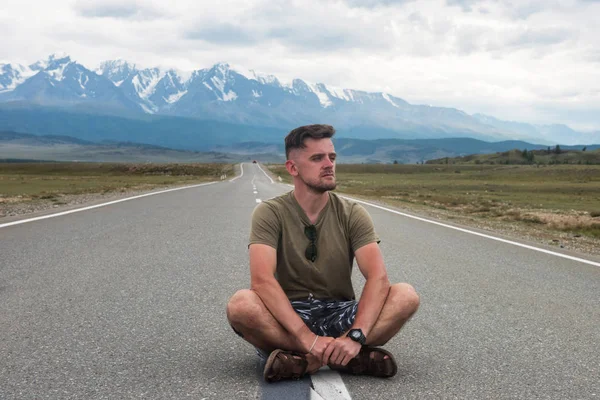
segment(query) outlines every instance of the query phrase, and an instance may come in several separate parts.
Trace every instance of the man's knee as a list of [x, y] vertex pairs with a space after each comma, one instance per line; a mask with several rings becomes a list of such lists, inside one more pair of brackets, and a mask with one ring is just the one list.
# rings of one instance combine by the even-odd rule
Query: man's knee
[[227, 318], [232, 326], [240, 324], [245, 325], [249, 319], [251, 321], [253, 315], [260, 312], [260, 307], [258, 303], [260, 299], [256, 293], [248, 289], [243, 289], [235, 293], [230, 299], [227, 305]]
[[417, 311], [420, 303], [420, 298], [413, 286], [406, 283], [398, 283], [391, 286], [390, 291], [389, 298], [394, 306], [398, 310], [398, 314], [405, 318], [409, 317]]

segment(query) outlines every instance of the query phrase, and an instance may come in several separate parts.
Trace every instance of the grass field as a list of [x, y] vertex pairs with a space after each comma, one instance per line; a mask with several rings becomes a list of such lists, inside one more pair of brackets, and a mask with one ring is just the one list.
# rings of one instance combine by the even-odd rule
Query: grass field
[[[371, 199], [379, 199], [391, 204], [404, 205], [414, 205], [446, 211], [481, 219], [516, 222], [600, 238], [600, 165], [559, 165], [539, 166], [517, 165], [377, 165], [370, 164], [358, 165], [338, 164], [337, 169], [338, 191]], [[270, 165], [270, 170], [289, 182], [288, 174], [282, 165]]]
[[218, 180], [224, 175], [233, 175], [233, 165], [229, 164], [123, 164], [87, 163], [0, 163], [0, 204], [4, 203], [29, 202], [39, 200], [50, 200], [61, 205], [61, 198], [65, 195], [76, 195], [94, 193], [106, 193], [121, 192], [129, 190], [142, 190], [171, 185], [179, 185]]
[[[566, 232], [575, 237], [581, 236], [600, 241], [600, 165], [555, 165], [541, 166], [519, 165], [446, 165], [338, 164], [337, 169], [338, 191], [363, 198], [378, 200], [405, 208], [433, 211], [454, 217], [478, 221], [516, 224], [531, 231]], [[10, 209], [18, 205], [42, 203], [55, 206], [68, 203], [68, 196], [91, 194], [107, 194], [219, 180], [226, 175], [234, 175], [234, 166], [230, 164], [118, 164], [96, 163], [0, 163], [0, 216], [9, 215]], [[273, 174], [281, 176], [284, 181], [290, 182], [289, 176], [283, 165], [267, 165]]]

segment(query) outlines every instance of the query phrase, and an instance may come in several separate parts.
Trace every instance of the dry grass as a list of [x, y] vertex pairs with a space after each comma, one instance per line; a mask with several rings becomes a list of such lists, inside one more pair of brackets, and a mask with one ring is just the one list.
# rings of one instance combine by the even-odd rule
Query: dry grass
[[159, 187], [190, 184], [218, 180], [224, 175], [233, 175], [233, 165], [229, 164], [118, 164], [96, 163], [42, 163], [4, 164], [0, 163], [0, 216], [7, 215], [12, 207], [26, 203], [39, 204], [50, 202], [54, 205], [66, 204], [68, 197], [99, 193], [108, 194], [150, 190]]

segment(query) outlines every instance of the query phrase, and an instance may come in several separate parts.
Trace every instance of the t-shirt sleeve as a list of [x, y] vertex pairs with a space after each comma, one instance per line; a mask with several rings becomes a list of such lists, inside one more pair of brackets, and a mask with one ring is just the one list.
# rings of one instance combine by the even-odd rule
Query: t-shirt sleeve
[[375, 231], [374, 225], [370, 215], [362, 205], [358, 204], [354, 204], [350, 217], [349, 226], [350, 237], [352, 248], [354, 252], [364, 245], [375, 242], [380, 244], [380, 240]]
[[248, 246], [252, 244], [265, 244], [277, 249], [281, 230], [279, 218], [273, 209], [266, 203], [263, 202], [256, 206], [252, 214], [250, 237]]

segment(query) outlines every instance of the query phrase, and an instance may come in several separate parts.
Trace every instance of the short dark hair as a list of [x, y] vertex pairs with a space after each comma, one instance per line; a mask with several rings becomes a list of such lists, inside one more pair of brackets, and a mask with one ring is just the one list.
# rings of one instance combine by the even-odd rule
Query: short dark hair
[[290, 131], [285, 138], [285, 145], [286, 159], [289, 159], [289, 154], [291, 150], [305, 148], [304, 141], [308, 138], [318, 139], [331, 138], [336, 132], [332, 125], [314, 124], [312, 125], [301, 126]]

